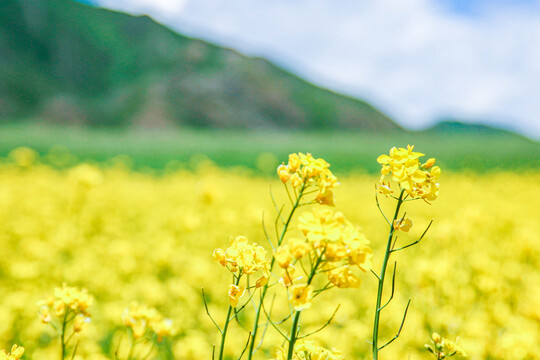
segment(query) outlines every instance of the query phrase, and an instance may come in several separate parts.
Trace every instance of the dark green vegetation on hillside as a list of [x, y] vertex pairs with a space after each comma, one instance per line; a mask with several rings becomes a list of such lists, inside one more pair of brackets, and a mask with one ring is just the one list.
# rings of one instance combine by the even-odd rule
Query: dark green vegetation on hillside
[[29, 146], [44, 155], [54, 146], [60, 144], [66, 147], [80, 160], [107, 161], [120, 153], [131, 157], [135, 168], [163, 169], [172, 161], [187, 168], [194, 167], [194, 159], [202, 159], [202, 153], [218, 165], [228, 167], [239, 166], [273, 172], [278, 161], [285, 161], [290, 152], [310, 152], [329, 161], [336, 173], [359, 170], [376, 174], [381, 168], [374, 160], [378, 155], [387, 152], [390, 147], [415, 144], [417, 150], [436, 157], [444, 171], [471, 170], [477, 172], [486, 172], [502, 170], [540, 170], [540, 144], [518, 136], [496, 133], [489, 135], [467, 134], [449, 134], [429, 132], [421, 133], [395, 133], [388, 135], [378, 133], [340, 132], [301, 132], [295, 131], [255, 132], [215, 130], [199, 130], [187, 129], [167, 132], [160, 130], [149, 131], [140, 129], [131, 131], [77, 128], [65, 128], [19, 124], [0, 127], [0, 156], [4, 157], [16, 146]]
[[151, 128], [181, 125], [222, 128], [307, 129], [338, 128], [377, 131], [400, 130], [399, 126], [369, 104], [316, 87], [260, 58], [249, 58], [231, 50], [179, 35], [145, 16], [139, 17], [93, 7], [68, 0], [0, 0], [0, 115], [0, 123], [27, 117], [45, 118], [50, 122], [99, 126], [139, 126]]

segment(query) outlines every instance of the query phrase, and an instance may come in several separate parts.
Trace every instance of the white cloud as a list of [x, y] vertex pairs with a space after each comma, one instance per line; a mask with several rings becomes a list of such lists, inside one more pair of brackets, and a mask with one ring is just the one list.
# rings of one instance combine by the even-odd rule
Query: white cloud
[[102, 5], [139, 13], [146, 12], [180, 31], [233, 47], [249, 54], [266, 56], [315, 82], [339, 91], [362, 97], [374, 103], [404, 125], [411, 127], [425, 126], [437, 117], [454, 115], [468, 119], [480, 119], [526, 131], [528, 135], [540, 138], [540, 65], [540, 11], [527, 11], [527, 7], [489, 6], [478, 16], [466, 16], [451, 12], [433, 0], [342, 0], [338, 2], [329, 0], [274, 0], [270, 1], [228, 0], [167, 1], [163, 0], [101, 0]]

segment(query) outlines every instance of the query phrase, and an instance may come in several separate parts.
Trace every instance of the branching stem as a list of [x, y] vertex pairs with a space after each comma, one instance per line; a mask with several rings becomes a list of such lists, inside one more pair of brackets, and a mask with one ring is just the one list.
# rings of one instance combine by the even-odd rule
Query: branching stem
[[391, 252], [392, 247], [392, 243], [394, 231], [394, 223], [396, 219], [398, 219], [400, 209], [402, 204], [404, 200], [405, 191], [406, 190], [402, 189], [398, 198], [395, 212], [393, 218], [391, 223], [390, 221], [390, 229], [384, 258], [378, 282], [377, 303], [376, 301], [374, 324], [373, 329], [372, 346], [373, 360], [378, 360], [378, 353], [379, 349], [378, 344], [379, 326], [381, 310], [382, 310], [381, 305], [383, 292], [383, 288], [385, 279], [386, 271]]

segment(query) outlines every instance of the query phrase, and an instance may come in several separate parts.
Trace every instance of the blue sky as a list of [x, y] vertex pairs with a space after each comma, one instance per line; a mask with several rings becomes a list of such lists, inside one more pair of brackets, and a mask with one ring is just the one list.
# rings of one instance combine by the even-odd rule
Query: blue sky
[[408, 128], [422, 128], [443, 117], [453, 117], [468, 121], [480, 121], [514, 129], [540, 140], [540, 14], [540, 0], [260, 0], [93, 0], [97, 5], [137, 14], [146, 14], [182, 33], [234, 48], [248, 55], [263, 56], [316, 84], [369, 101]]

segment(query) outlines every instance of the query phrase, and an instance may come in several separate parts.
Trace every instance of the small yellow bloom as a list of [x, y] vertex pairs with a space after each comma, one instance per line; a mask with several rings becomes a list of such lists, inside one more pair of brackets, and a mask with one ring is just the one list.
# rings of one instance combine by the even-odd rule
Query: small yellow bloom
[[21, 346], [14, 344], [12, 347], [11, 351], [10, 353], [13, 359], [19, 359], [24, 353], [25, 349]]
[[307, 244], [305, 240], [303, 240], [296, 238], [291, 238], [289, 241], [289, 246], [290, 252], [294, 258], [299, 259], [300, 259], [308, 253], [311, 249], [311, 247]]
[[290, 179], [291, 175], [288, 168], [283, 164], [282, 164], [278, 166], [277, 171], [279, 177], [282, 182], [285, 183]]
[[12, 346], [11, 352], [6, 354], [6, 350], [1, 350], [0, 353], [0, 360], [17, 360], [21, 358], [24, 353], [24, 348], [15, 344], [15, 345]]
[[243, 296], [245, 291], [245, 288], [232, 284], [229, 287], [229, 291], [228, 293], [231, 307], [236, 307], [238, 304], [239, 298]]
[[284, 245], [277, 247], [274, 257], [280, 267], [284, 269], [288, 267], [293, 257], [290, 251], [289, 246]]
[[322, 192], [321, 192], [316, 196], [315, 201], [322, 205], [335, 206], [333, 193], [330, 189], [326, 189]]
[[435, 164], [436, 160], [435, 158], [431, 158], [427, 160], [425, 164], [424, 164], [421, 166], [425, 169], [429, 169]]
[[292, 276], [294, 275], [295, 269], [293, 265], [289, 265], [289, 267], [285, 269], [283, 269], [282, 274], [282, 275], [279, 279], [279, 284], [280, 282], [283, 286], [288, 287], [292, 286], [293, 282], [293, 280]]
[[311, 285], [301, 284], [293, 285], [291, 290], [290, 299], [293, 306], [294, 310], [299, 311], [305, 310], [311, 306], [311, 300], [313, 296], [313, 288]]
[[227, 259], [224, 251], [223, 250], [218, 248], [219, 249], [215, 249], [213, 253], [213, 258], [219, 263], [223, 266], [226, 266], [227, 262]]
[[41, 306], [38, 313], [39, 316], [41, 321], [45, 324], [47, 324], [51, 322], [52, 318], [52, 316], [48, 306], [46, 305], [41, 305]]
[[90, 318], [85, 316], [81, 314], [78, 314], [75, 318], [73, 324], [73, 330], [74, 332], [78, 332], [82, 331], [82, 330], [85, 325], [86, 324], [90, 322]]
[[399, 230], [401, 231], [408, 232], [412, 226], [412, 222], [411, 220], [407, 218], [408, 219], [398, 219], [394, 220], [393, 224], [395, 230]]
[[264, 275], [256, 281], [255, 287], [258, 288], [265, 286], [268, 282], [269, 278], [266, 276]]
[[349, 266], [343, 266], [336, 269], [332, 270], [328, 273], [328, 277], [329, 281], [333, 283], [336, 286], [340, 288], [357, 288], [360, 284], [360, 280], [354, 276]]

